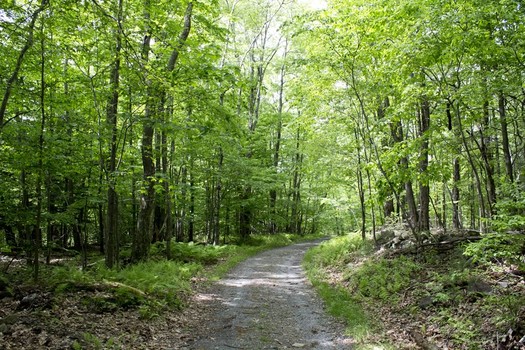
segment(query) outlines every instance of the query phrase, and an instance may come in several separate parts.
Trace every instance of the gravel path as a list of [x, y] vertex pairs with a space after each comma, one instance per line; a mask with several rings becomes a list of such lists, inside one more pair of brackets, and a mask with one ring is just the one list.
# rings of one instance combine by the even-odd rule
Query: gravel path
[[263, 252], [241, 263], [223, 279], [215, 284], [209, 293], [197, 295], [199, 307], [205, 315], [201, 315], [201, 320], [208, 320], [196, 330], [197, 334], [192, 334], [193, 341], [189, 344], [189, 349], [197, 350], [226, 349], [292, 349], [296, 348], [311, 349], [351, 349], [352, 341], [344, 336], [342, 325], [324, 313], [322, 304], [315, 292], [307, 281], [301, 266], [301, 261], [307, 249], [317, 244], [316, 242], [307, 242]]

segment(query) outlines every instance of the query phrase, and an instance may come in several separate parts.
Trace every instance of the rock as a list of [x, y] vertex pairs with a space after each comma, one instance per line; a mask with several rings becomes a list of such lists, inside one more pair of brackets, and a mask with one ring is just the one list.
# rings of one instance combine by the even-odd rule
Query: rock
[[36, 293], [32, 293], [22, 298], [17, 307], [17, 310], [32, 309], [41, 309], [50, 308], [51, 304], [50, 293], [46, 293], [40, 294]]
[[298, 348], [304, 348], [306, 345], [302, 343], [295, 343], [291, 345], [293, 346], [291, 347]]
[[433, 305], [434, 303], [434, 298], [431, 296], [426, 296], [420, 300], [418, 304], [421, 309], [425, 309]]
[[505, 281], [500, 281], [502, 282], [498, 282], [498, 285], [503, 288], [508, 288], [509, 286], [509, 282]]
[[472, 293], [491, 294], [492, 294], [493, 290], [492, 286], [489, 284], [485, 282], [481, 281], [473, 281], [467, 285], [467, 291]]

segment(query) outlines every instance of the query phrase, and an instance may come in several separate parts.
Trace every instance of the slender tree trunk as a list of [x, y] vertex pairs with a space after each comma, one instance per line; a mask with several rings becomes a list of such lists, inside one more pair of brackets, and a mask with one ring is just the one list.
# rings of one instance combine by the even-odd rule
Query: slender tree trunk
[[296, 151], [294, 157], [294, 167], [292, 183], [292, 207], [290, 223], [290, 233], [301, 234], [301, 229], [302, 225], [301, 218], [301, 165], [303, 157], [300, 151], [300, 131], [298, 127], [296, 135]]
[[458, 158], [455, 157], [453, 167], [454, 165], [453, 172], [453, 181], [452, 198], [453, 214], [452, 218], [453, 222], [453, 229], [462, 229], [462, 223], [460, 212], [460, 196], [459, 183], [461, 179], [461, 173], [460, 162]]
[[[145, 80], [147, 85], [146, 92], [146, 101], [143, 124], [141, 152], [142, 156], [143, 176], [143, 184], [144, 188], [141, 191], [136, 233], [133, 238], [132, 247], [132, 254], [131, 258], [134, 263], [148, 258], [151, 239], [153, 222], [152, 218], [154, 206], [154, 186], [155, 167], [153, 161], [154, 114], [154, 99], [151, 79], [148, 75]], [[143, 40], [142, 49], [142, 61], [143, 67], [147, 67], [151, 47], [150, 8], [151, 5], [150, 0], [145, 0], [144, 5], [144, 18], [146, 25], [146, 32]]]
[[[391, 189], [387, 186], [382, 186], [380, 190], [385, 193], [383, 197], [385, 198], [383, 205], [383, 214], [385, 218], [391, 217], [395, 210], [393, 194]], [[390, 105], [390, 101], [388, 97], [381, 101], [380, 100], [379, 107], [377, 113], [378, 119], [380, 120], [384, 119], [385, 115], [385, 111]], [[384, 141], [383, 147], [391, 147], [393, 142], [392, 136], [388, 141]]]
[[117, 156], [117, 129], [118, 113], [119, 91], [120, 69], [122, 41], [122, 24], [123, 0], [119, 0], [116, 17], [117, 23], [116, 22], [115, 37], [116, 43], [113, 64], [110, 75], [110, 88], [111, 90], [107, 105], [107, 124], [108, 128], [111, 132], [110, 136], [109, 155], [110, 153], [109, 166], [107, 170], [108, 182], [108, 191], [107, 196], [108, 200], [107, 209], [107, 223], [105, 233], [105, 263], [108, 268], [112, 268], [118, 266], [119, 252], [118, 212], [118, 195], [115, 188], [116, 184]]
[[42, 182], [44, 170], [43, 160], [44, 152], [44, 137], [46, 125], [45, 98], [46, 81], [45, 80], [45, 63], [46, 61], [44, 39], [44, 21], [42, 21], [40, 29], [41, 30], [40, 49], [40, 108], [41, 118], [38, 148], [38, 170], [36, 186], [37, 205], [36, 212], [36, 217], [34, 230], [33, 253], [33, 278], [38, 281], [40, 264], [39, 260], [42, 243], [42, 232], [41, 228], [42, 216], [42, 205], [43, 201], [42, 188]]
[[[283, 119], [284, 94], [285, 78], [285, 71], [286, 67], [284, 63], [281, 65], [280, 72], [279, 99], [278, 106], [278, 118], [275, 143], [273, 157], [273, 163], [274, 171], [277, 173], [278, 170], [282, 135]], [[276, 208], [277, 196], [277, 188], [270, 189], [270, 218], [270, 233], [274, 234], [277, 233], [277, 212]], [[283, 59], [285, 60], [287, 55], [288, 49], [288, 43], [286, 40]]]
[[[164, 213], [166, 201], [162, 194], [155, 196], [155, 205], [153, 217], [153, 222], [152, 243], [163, 241], [163, 233], [165, 221], [165, 217]], [[157, 129], [155, 132], [154, 142], [155, 148], [154, 155], [155, 153], [155, 174], [161, 174], [163, 169], [162, 158], [163, 154], [162, 137], [162, 131]], [[162, 107], [163, 104], [161, 100], [156, 107], [158, 108], [157, 113], [158, 118], [163, 124], [165, 121], [164, 115]]]
[[221, 192], [222, 188], [222, 184], [221, 177], [224, 155], [223, 157], [223, 152], [221, 147], [219, 147], [218, 157], [219, 157], [218, 163], [218, 167], [217, 180], [215, 191], [216, 191], [215, 198], [213, 226], [213, 245], [220, 245], [220, 218], [221, 200], [222, 194]]
[[[28, 265], [32, 265], [32, 255], [31, 257], [32, 249], [32, 236], [31, 229], [27, 221], [19, 225], [18, 230], [20, 233], [20, 240], [21, 245], [26, 252], [27, 260]], [[21, 207], [23, 214], [30, 215], [31, 208], [30, 207], [30, 203], [28, 185], [27, 176], [27, 172], [24, 167], [21, 171], [20, 182], [22, 191], [21, 196]]]
[[[367, 239], [366, 238], [366, 216], [365, 195], [362, 170], [361, 149], [360, 151], [361, 146], [359, 142], [356, 148], [357, 160], [358, 160], [356, 170], [358, 190], [359, 201], [360, 205], [361, 221], [361, 235], [363, 240]], [[357, 141], [358, 139], [358, 133], [357, 128], [354, 131], [354, 135]]]
[[501, 130], [502, 140], [502, 147], [505, 165], [506, 173], [507, 178], [510, 183], [514, 182], [514, 174], [511, 153], [509, 143], [508, 129], [508, 125], [506, 115], [506, 104], [505, 97], [501, 91], [499, 97], [499, 110]]
[[171, 241], [173, 234], [173, 225], [172, 204], [172, 200], [170, 188], [168, 179], [172, 178], [171, 177], [171, 162], [168, 161], [168, 150], [167, 135], [165, 131], [162, 132], [162, 170], [164, 174], [165, 178], [163, 185], [164, 189], [165, 203], [164, 215], [165, 219], [164, 227], [165, 225], [166, 251], [166, 255], [167, 259], [171, 259]]
[[190, 186], [189, 190], [190, 192], [190, 199], [189, 216], [190, 214], [188, 225], [188, 241], [193, 243], [194, 239], [194, 232], [195, 210], [195, 184], [193, 172], [193, 158], [190, 158], [190, 172], [189, 176]]
[[179, 203], [178, 227], [176, 240], [179, 242], [184, 242], [184, 233], [186, 228], [187, 214], [186, 216], [187, 193], [188, 172], [187, 165], [183, 164], [181, 168], [181, 181], [180, 185], [181, 189], [181, 199]]
[[496, 202], [496, 188], [494, 175], [493, 154], [491, 145], [492, 143], [491, 137], [486, 132], [489, 127], [490, 122], [489, 107], [489, 102], [485, 101], [483, 108], [483, 124], [481, 132], [481, 144], [480, 149], [485, 169], [486, 175], [486, 185], [488, 202], [489, 206], [488, 211], [484, 213], [484, 216], [491, 218], [494, 213], [494, 206]]
[[[407, 179], [404, 184], [405, 194], [405, 199], [407, 207], [408, 207], [406, 211], [404, 210], [407, 221], [413, 233], [417, 234], [416, 230], [418, 221], [418, 213], [414, 195], [413, 187], [411, 179]], [[395, 143], [403, 142], [404, 138], [403, 130], [402, 125], [400, 121], [399, 121], [391, 125], [391, 132]], [[399, 160], [399, 164], [400, 168], [404, 171], [408, 171], [408, 166], [409, 162], [407, 157], [405, 156]], [[404, 204], [400, 203], [398, 204], [401, 206]]]
[[[452, 224], [454, 229], [459, 230], [462, 226], [461, 222], [460, 207], [460, 194], [459, 183], [461, 179], [461, 173], [460, 162], [458, 157], [456, 157], [453, 162], [453, 175], [452, 202]], [[451, 111], [452, 105], [450, 102], [447, 102], [446, 110], [448, 121], [448, 127], [449, 131], [453, 131], [453, 119]], [[461, 147], [458, 146], [458, 154]], [[457, 132], [454, 133], [457, 134]]]
[[429, 162], [429, 137], [428, 133], [430, 128], [430, 108], [429, 103], [426, 97], [424, 97], [421, 105], [420, 118], [420, 136], [423, 140], [421, 144], [419, 168], [419, 171], [422, 178], [420, 181], [420, 194], [418, 224], [418, 228], [419, 232], [430, 231], [430, 217], [429, 213], [430, 209], [430, 188], [428, 182], [429, 177], [427, 173]]
[[[463, 127], [460, 110], [458, 104], [455, 107], [455, 112], [458, 126], [458, 130], [461, 137], [462, 143], [467, 155], [467, 158], [471, 167], [475, 182], [475, 187], [477, 191], [479, 198], [479, 204], [480, 210], [482, 214], [486, 212], [485, 209], [485, 200], [483, 195], [483, 191], [479, 174], [467, 141]], [[471, 219], [471, 227], [475, 227], [475, 223]]]

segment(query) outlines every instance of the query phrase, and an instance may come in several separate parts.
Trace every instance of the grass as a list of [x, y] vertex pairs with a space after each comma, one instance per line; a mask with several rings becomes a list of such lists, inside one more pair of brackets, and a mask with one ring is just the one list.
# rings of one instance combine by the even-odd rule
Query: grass
[[381, 344], [368, 344], [367, 339], [370, 334], [375, 332], [378, 326], [366, 312], [360, 299], [347, 288], [337, 281], [330, 281], [329, 277], [331, 269], [338, 270], [344, 269], [353, 260], [360, 256], [367, 256], [373, 249], [372, 243], [362, 240], [357, 236], [345, 236], [335, 238], [309, 250], [306, 254], [303, 264], [307, 272], [308, 277], [324, 301], [330, 314], [343, 320], [347, 325], [347, 332], [351, 336], [359, 343], [359, 349], [387, 349], [389, 345]]
[[[165, 244], [154, 244], [151, 248], [151, 259], [146, 262], [127, 266], [119, 270], [108, 270], [99, 256], [94, 257], [97, 261], [91, 264], [88, 270], [82, 271], [76, 263], [69, 263], [63, 266], [43, 266], [46, 277], [44, 285], [59, 293], [77, 290], [101, 290], [105, 293], [96, 293], [87, 300], [86, 305], [90, 305], [98, 312], [109, 312], [121, 308], [137, 308], [144, 318], [156, 317], [168, 308], [182, 308], [185, 298], [192, 290], [192, 280], [197, 277], [201, 280], [215, 281], [221, 278], [233, 267], [243, 260], [264, 250], [288, 245], [299, 241], [315, 239], [321, 236], [300, 236], [285, 234], [276, 235], [253, 235], [238, 244], [220, 246], [204, 245], [189, 243], [172, 243], [171, 249], [172, 261], [164, 258]], [[124, 257], [129, 252], [122, 252]]]
[[[438, 348], [445, 347], [458, 348], [467, 343], [471, 349], [489, 348], [511, 328], [521, 335], [511, 341], [518, 341], [525, 329], [523, 318], [525, 307], [524, 289], [516, 282], [517, 278], [496, 269], [494, 263], [474, 262], [463, 254], [465, 248], [460, 246], [443, 252], [428, 250], [416, 255], [388, 257], [378, 254], [373, 254], [374, 248], [370, 242], [363, 242], [358, 235], [333, 238], [306, 253], [304, 263], [308, 276], [324, 300], [330, 312], [346, 321], [348, 333], [358, 341], [358, 349], [408, 348], [412, 345], [398, 343], [402, 332], [413, 329], [436, 342]], [[396, 345], [378, 344], [377, 340], [389, 339], [388, 334], [393, 334]], [[370, 322], [379, 319], [378, 314], [384, 324]], [[507, 287], [501, 287], [498, 282], [503, 280]], [[407, 337], [408, 342], [415, 340]]]

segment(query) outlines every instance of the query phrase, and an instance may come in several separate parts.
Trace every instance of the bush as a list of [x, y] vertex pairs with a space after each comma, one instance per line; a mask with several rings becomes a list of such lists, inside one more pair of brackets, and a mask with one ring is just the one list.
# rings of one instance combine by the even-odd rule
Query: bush
[[525, 235], [521, 234], [508, 234], [497, 233], [484, 236], [480, 241], [470, 243], [466, 248], [464, 252], [466, 256], [471, 257], [474, 262], [489, 263], [498, 261], [512, 264], [516, 264], [522, 268], [524, 267], [525, 263], [523, 259], [524, 255], [523, 247], [525, 246]]
[[375, 261], [368, 261], [364, 263], [362, 267], [355, 271], [349, 271], [348, 280], [352, 289], [363, 296], [384, 301], [392, 301], [397, 299], [397, 294], [403, 290], [409, 287], [414, 273], [420, 270], [420, 267], [411, 259], [403, 256], [393, 260], [383, 258]]

